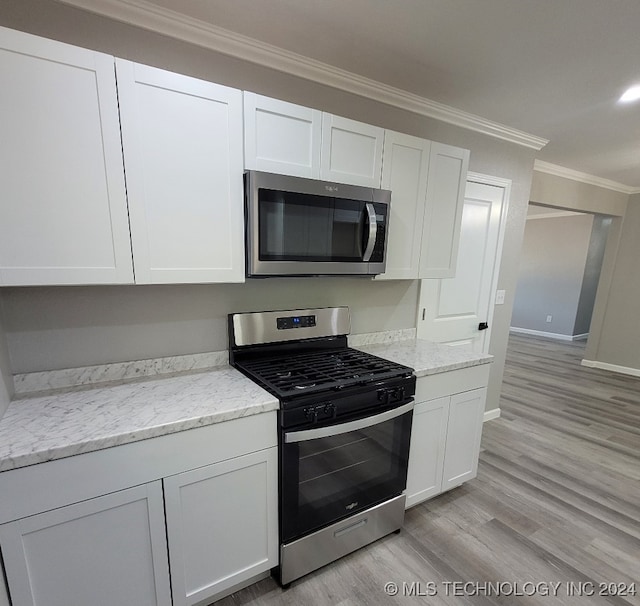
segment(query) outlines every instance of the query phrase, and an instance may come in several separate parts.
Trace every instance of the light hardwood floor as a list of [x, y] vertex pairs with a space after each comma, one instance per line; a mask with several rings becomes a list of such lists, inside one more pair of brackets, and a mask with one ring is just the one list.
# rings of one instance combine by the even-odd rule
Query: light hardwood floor
[[[471, 482], [407, 511], [404, 530], [398, 535], [391, 535], [294, 583], [289, 590], [283, 591], [270, 578], [219, 601], [220, 606], [277, 605], [474, 604], [528, 605], [535, 604], [640, 604], [640, 595], [621, 596], [620, 592], [633, 583], [640, 594], [640, 379], [582, 367], [583, 345], [513, 335], [510, 340], [501, 403], [502, 417], [484, 424], [478, 477]], [[396, 583], [400, 592], [393, 598], [384, 589], [387, 582]], [[614, 595], [600, 595], [610, 586]]]

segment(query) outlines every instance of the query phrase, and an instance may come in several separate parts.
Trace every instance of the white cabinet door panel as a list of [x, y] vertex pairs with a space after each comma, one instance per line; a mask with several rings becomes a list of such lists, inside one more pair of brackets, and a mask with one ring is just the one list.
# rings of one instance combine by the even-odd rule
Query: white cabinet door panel
[[406, 497], [406, 507], [410, 507], [440, 493], [442, 482], [445, 440], [449, 410], [450, 397], [444, 397], [433, 400], [419, 403], [414, 408], [408, 470]]
[[322, 112], [312, 109], [248, 92], [244, 92], [245, 164], [246, 169], [318, 179], [320, 175], [320, 159]]
[[118, 59], [117, 68], [124, 155], [128, 191], [136, 283], [239, 282], [244, 280], [242, 160], [242, 91]]
[[277, 448], [270, 448], [164, 479], [167, 528], [172, 576], [173, 606], [193, 605], [204, 600], [211, 599], [228, 589], [276, 566], [278, 561], [277, 499]]
[[325, 113], [323, 114], [322, 133], [321, 177], [323, 180], [380, 188], [384, 129]]
[[133, 275], [113, 57], [10, 30], [0, 27], [0, 105], [3, 121], [0, 142], [0, 194], [2, 201], [2, 214], [0, 222], [0, 285], [132, 283]]
[[0, 526], [0, 542], [13, 606], [112, 606], [116, 604], [134, 604], [138, 606], [167, 606], [171, 604], [161, 485], [158, 481], [18, 520]]
[[424, 278], [440, 278], [453, 277], [455, 274], [465, 190], [470, 151], [432, 141], [431, 148], [423, 233], [419, 277]]
[[418, 276], [429, 162], [430, 142], [416, 137], [387, 130], [385, 136], [382, 173], [382, 188], [392, 191], [391, 201], [385, 273], [375, 279], [414, 279]]
[[445, 491], [475, 477], [477, 472], [483, 420], [486, 396], [486, 389], [483, 388], [451, 396], [445, 455], [442, 490]]

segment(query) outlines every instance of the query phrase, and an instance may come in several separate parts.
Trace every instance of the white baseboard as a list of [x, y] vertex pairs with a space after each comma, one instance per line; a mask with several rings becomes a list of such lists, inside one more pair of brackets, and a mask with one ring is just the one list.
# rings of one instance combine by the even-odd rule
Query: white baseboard
[[600, 369], [637, 377], [640, 377], [640, 369], [611, 364], [592, 360], [583, 359], [580, 364], [587, 367]]
[[501, 415], [501, 410], [500, 408], [496, 408], [488, 411], [485, 411], [484, 414], [483, 422], [486, 422], [500, 417]]
[[524, 334], [566, 341], [586, 340], [590, 333], [586, 333], [577, 335], [569, 335], [535, 330], [516, 327], [510, 327], [510, 333]]

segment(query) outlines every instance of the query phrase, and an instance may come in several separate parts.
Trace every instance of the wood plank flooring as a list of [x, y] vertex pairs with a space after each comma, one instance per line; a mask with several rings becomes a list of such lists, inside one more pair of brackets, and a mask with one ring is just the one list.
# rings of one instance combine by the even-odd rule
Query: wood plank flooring
[[[640, 379], [580, 366], [584, 345], [513, 335], [510, 340], [501, 401], [502, 417], [484, 424], [478, 477], [466, 484], [407, 511], [404, 531], [385, 538], [295, 582], [285, 592], [268, 578], [217, 603], [224, 606], [427, 604], [433, 605], [634, 604], [640, 604]], [[397, 583], [398, 595], [391, 596], [384, 590], [387, 582]], [[635, 582], [637, 595], [620, 595]]]

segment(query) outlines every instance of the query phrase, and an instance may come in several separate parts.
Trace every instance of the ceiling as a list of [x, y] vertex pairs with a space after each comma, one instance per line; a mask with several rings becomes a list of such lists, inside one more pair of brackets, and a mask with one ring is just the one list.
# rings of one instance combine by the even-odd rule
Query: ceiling
[[640, 2], [636, 0], [123, 0], [125, 4], [168, 9], [211, 24], [436, 102], [550, 141], [538, 152], [537, 159], [640, 190], [640, 102], [624, 106], [616, 101], [629, 86], [640, 83]]

